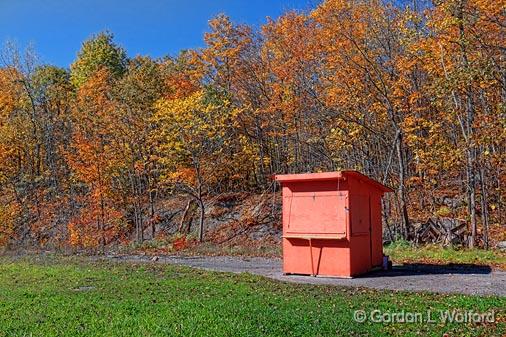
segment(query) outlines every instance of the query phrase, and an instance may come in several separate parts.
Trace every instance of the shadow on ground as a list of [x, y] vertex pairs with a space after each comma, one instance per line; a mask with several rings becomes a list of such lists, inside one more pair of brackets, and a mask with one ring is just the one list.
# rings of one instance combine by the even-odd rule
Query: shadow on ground
[[392, 270], [386, 271], [374, 271], [361, 276], [364, 277], [392, 277], [405, 276], [428, 275], [455, 274], [490, 274], [492, 270], [491, 266], [470, 264], [445, 264], [447, 265], [429, 264], [415, 263], [413, 264], [405, 264], [393, 267]]

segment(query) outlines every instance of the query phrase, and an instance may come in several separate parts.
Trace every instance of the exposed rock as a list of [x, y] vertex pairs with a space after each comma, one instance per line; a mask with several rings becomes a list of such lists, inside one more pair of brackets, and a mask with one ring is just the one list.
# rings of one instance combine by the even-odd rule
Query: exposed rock
[[86, 291], [90, 291], [95, 289], [95, 287], [93, 286], [80, 286], [82, 287], [75, 288], [72, 290], [79, 292]]

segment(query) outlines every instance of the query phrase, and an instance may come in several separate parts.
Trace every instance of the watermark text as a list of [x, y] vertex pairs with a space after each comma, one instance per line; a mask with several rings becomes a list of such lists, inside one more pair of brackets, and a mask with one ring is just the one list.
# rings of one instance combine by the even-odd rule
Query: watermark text
[[478, 312], [470, 310], [438, 310], [440, 311], [428, 310], [425, 312], [413, 312], [402, 310], [397, 312], [389, 311], [384, 311], [376, 309], [371, 311], [361, 310], [355, 310], [353, 313], [353, 320], [360, 323], [366, 322], [381, 323], [472, 323], [476, 324], [485, 323], [494, 323], [496, 320], [496, 315], [495, 311], [482, 312]]

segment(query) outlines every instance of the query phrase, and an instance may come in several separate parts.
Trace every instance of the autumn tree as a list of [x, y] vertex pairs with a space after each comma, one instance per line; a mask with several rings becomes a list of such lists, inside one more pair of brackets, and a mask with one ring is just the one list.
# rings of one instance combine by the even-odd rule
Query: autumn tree
[[74, 86], [79, 87], [87, 81], [96, 72], [102, 68], [106, 68], [113, 78], [120, 77], [125, 71], [127, 63], [127, 59], [126, 52], [120, 47], [115, 44], [113, 40], [113, 34], [107, 32], [103, 32], [93, 36], [83, 43], [75, 61], [70, 67], [71, 71], [71, 81]]
[[[437, 158], [448, 164], [435, 169], [439, 177], [438, 181], [449, 179], [453, 176], [461, 177], [465, 182], [465, 191], [460, 191], [466, 196], [467, 212], [471, 232], [469, 244], [472, 248], [477, 244], [478, 234], [478, 216], [480, 212], [485, 246], [488, 246], [488, 234], [490, 205], [489, 198], [494, 199], [494, 209], [502, 196], [489, 191], [501, 189], [500, 177], [504, 169], [504, 160], [501, 149], [504, 143], [504, 135], [500, 131], [504, 124], [505, 53], [503, 47], [506, 28], [499, 23], [505, 20], [504, 6], [501, 2], [485, 1], [463, 1], [457, 0], [438, 3], [430, 13], [428, 27], [432, 33], [414, 45], [422, 57], [420, 66], [427, 74], [427, 80], [421, 94], [429, 95], [425, 106], [431, 106], [438, 114], [423, 114], [421, 122], [430, 127], [439, 127], [438, 132], [430, 134], [429, 141], [437, 142], [428, 148], [426, 153], [429, 164]], [[446, 152], [435, 158], [434, 154], [442, 150]]]
[[324, 58], [326, 73], [322, 81], [325, 92], [323, 101], [327, 108], [334, 111], [333, 133], [331, 139], [344, 146], [346, 153], [337, 148], [339, 156], [350, 156], [344, 153], [352, 154], [360, 161], [354, 160], [346, 166], [358, 169], [380, 180], [397, 186], [397, 205], [403, 238], [409, 237], [408, 193], [405, 180], [409, 179], [408, 153], [405, 144], [405, 136], [402, 127], [406, 112], [402, 107], [394, 87], [402, 71], [396, 67], [397, 57], [404, 52], [400, 43], [398, 27], [393, 23], [398, 19], [398, 10], [390, 5], [375, 0], [354, 2], [333, 0], [325, 2], [311, 14], [318, 24], [321, 49]]
[[143, 234], [145, 225], [151, 224], [151, 238], [155, 236], [155, 223], [156, 201], [159, 194], [158, 185], [157, 163], [154, 159], [156, 143], [152, 141], [151, 134], [153, 130], [152, 120], [155, 110], [155, 104], [167, 90], [164, 85], [163, 66], [147, 57], [137, 57], [130, 61], [123, 77], [114, 88], [113, 96], [115, 107], [116, 124], [112, 131], [124, 162], [125, 171], [118, 178], [123, 194], [126, 198], [127, 203], [125, 206], [128, 210], [132, 209], [134, 225], [136, 229], [136, 237], [138, 242], [142, 242], [144, 238]]
[[115, 177], [119, 175], [124, 164], [117, 148], [117, 141], [114, 136], [117, 120], [115, 114], [115, 104], [111, 92], [112, 76], [106, 68], [102, 68], [86, 81], [79, 89], [77, 96], [76, 106], [73, 112], [73, 123], [75, 127], [72, 137], [72, 146], [67, 153], [67, 159], [77, 182], [84, 183], [84, 192], [78, 200], [82, 204], [78, 212], [69, 226], [71, 243], [88, 247], [104, 246], [112, 239], [121, 234], [123, 214], [116, 208], [118, 195], [113, 193], [113, 185]]
[[197, 63], [201, 62], [204, 77], [203, 82], [208, 83], [222, 92], [226, 92], [237, 111], [234, 128], [228, 128], [236, 142], [234, 147], [232, 143], [227, 151], [228, 159], [232, 165], [227, 166], [236, 170], [230, 174], [244, 186], [244, 181], [248, 182], [252, 187], [264, 187], [268, 182], [269, 173], [274, 171], [271, 165], [270, 153], [273, 145], [269, 141], [268, 133], [272, 122], [276, 121], [275, 117], [265, 113], [264, 109], [269, 100], [269, 89], [267, 85], [269, 73], [261, 55], [261, 38], [248, 26], [234, 24], [226, 15], [219, 15], [210, 22], [210, 31], [204, 35], [206, 46], [198, 55]]
[[0, 184], [2, 195], [0, 202], [0, 246], [6, 246], [10, 243], [19, 239], [19, 230], [18, 226], [22, 201], [17, 192], [17, 175], [20, 169], [23, 148], [20, 137], [15, 134], [19, 126], [19, 122], [15, 116], [16, 111], [21, 108], [21, 99], [22, 87], [19, 82], [15, 81], [19, 75], [15, 69], [6, 69], [4, 68], [0, 70]]
[[163, 173], [161, 178], [165, 184], [176, 191], [186, 193], [196, 201], [200, 209], [199, 228], [199, 240], [203, 241], [204, 237], [205, 207], [205, 196], [224, 178], [222, 174], [226, 164], [223, 153], [231, 141], [227, 136], [226, 130], [235, 112], [231, 107], [229, 100], [218, 92], [210, 90], [200, 90], [187, 97], [170, 100], [161, 99], [157, 104], [157, 112], [152, 120], [157, 124], [156, 136], [159, 140], [158, 153], [160, 164], [163, 168]]
[[65, 226], [68, 216], [65, 209], [56, 206], [65, 196], [65, 190], [68, 177], [68, 172], [61, 147], [68, 143], [69, 129], [69, 114], [72, 97], [68, 74], [66, 70], [51, 66], [39, 66], [36, 58], [29, 49], [24, 55], [11, 46], [3, 51], [1, 59], [5, 65], [2, 72], [4, 102], [1, 107], [4, 145], [10, 149], [1, 162], [11, 167], [10, 173], [6, 174], [3, 186], [5, 194], [14, 196], [22, 217], [18, 231], [18, 239], [22, 241], [31, 241], [37, 244], [55, 242]]

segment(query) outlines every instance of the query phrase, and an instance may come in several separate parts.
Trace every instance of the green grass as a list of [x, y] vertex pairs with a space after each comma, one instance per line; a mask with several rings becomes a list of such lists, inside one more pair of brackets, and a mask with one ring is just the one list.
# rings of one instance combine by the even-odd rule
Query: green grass
[[[417, 336], [424, 335], [442, 336], [444, 332], [452, 336], [500, 336], [506, 333], [505, 312], [506, 298], [424, 294], [333, 287], [287, 284], [247, 274], [236, 275], [193, 270], [188, 268], [153, 264], [94, 262], [84, 259], [55, 257], [5, 258], [0, 258], [0, 336], [240, 336]], [[353, 312], [359, 309], [369, 312], [377, 308], [383, 312], [421, 312], [453, 309], [480, 312], [496, 310], [496, 323], [480, 325], [457, 323], [450, 324], [432, 323], [405, 323], [385, 324], [369, 322], [361, 323], [353, 321]]]
[[398, 241], [384, 247], [384, 253], [389, 256], [394, 263], [424, 263], [447, 264], [451, 263], [458, 264], [467, 264], [488, 265], [502, 269], [506, 269], [506, 253], [495, 250], [471, 249], [448, 247], [444, 248], [438, 245], [429, 245], [417, 247], [411, 246], [408, 242], [402, 241]]

